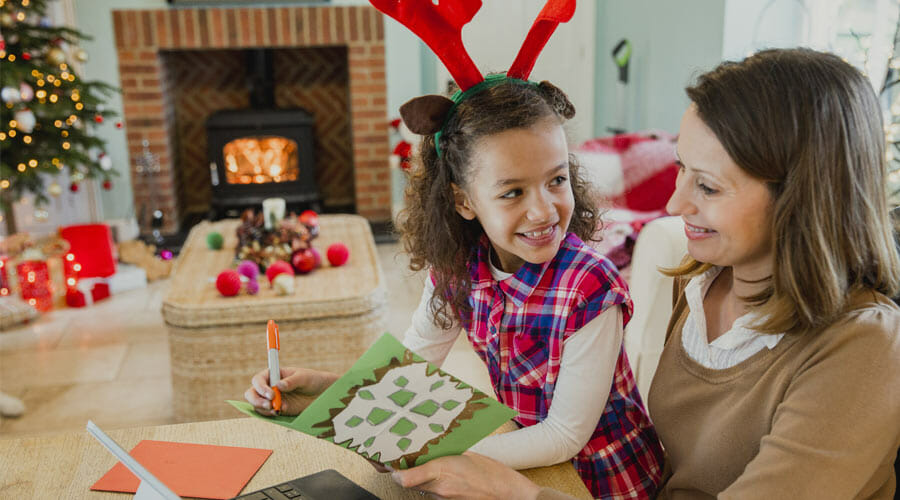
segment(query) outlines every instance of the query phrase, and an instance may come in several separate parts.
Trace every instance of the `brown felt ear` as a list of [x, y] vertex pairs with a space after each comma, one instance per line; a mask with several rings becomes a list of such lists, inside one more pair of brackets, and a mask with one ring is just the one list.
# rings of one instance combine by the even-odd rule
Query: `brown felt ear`
[[428, 135], [433, 134], [439, 131], [450, 109], [453, 105], [453, 101], [445, 97], [438, 95], [427, 95], [415, 98], [407, 102], [400, 107], [400, 114], [407, 127], [414, 133], [421, 135]]

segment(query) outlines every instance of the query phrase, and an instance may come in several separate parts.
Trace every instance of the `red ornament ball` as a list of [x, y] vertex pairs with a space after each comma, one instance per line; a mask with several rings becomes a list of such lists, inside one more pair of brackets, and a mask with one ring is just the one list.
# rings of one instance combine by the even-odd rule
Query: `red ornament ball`
[[28, 61], [32, 58], [31, 54], [27, 52], [23, 52], [21, 56], [24, 61]]
[[279, 274], [286, 273], [292, 276], [294, 275], [294, 271], [290, 264], [284, 261], [279, 260], [275, 262], [266, 269], [266, 276], [268, 280], [271, 284], [276, 276]]
[[328, 247], [326, 254], [328, 260], [333, 267], [339, 267], [346, 263], [349, 257], [349, 249], [342, 243], [334, 243]]
[[117, 129], [121, 129], [123, 128], [123, 124], [120, 120], [119, 122], [117, 122], [115, 126], [116, 126]]
[[311, 227], [318, 226], [318, 215], [315, 211], [311, 210], [306, 210], [298, 216], [299, 221], [307, 227]]
[[78, 183], [73, 182], [70, 186], [70, 191], [74, 193], [79, 191], [79, 187]]
[[235, 270], [225, 270], [218, 275], [216, 281], [216, 287], [220, 294], [227, 297], [234, 296], [240, 292], [241, 286], [241, 281], [240, 276]]
[[104, 180], [102, 184], [103, 189], [108, 191], [111, 190], [112, 186], [112, 182], [109, 180]]
[[104, 119], [103, 116], [98, 114], [99, 115], [95, 115], [94, 120], [97, 124], [103, 123]]
[[303, 249], [297, 251], [292, 254], [292, 264], [295, 271], [300, 274], [305, 274], [311, 272], [316, 266], [316, 259], [313, 253], [308, 249]]

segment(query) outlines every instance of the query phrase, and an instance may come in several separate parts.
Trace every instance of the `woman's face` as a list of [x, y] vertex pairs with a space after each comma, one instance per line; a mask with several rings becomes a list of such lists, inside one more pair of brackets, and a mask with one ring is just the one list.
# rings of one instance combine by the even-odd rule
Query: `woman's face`
[[770, 191], [764, 182], [750, 176], [733, 161], [715, 135], [700, 118], [693, 104], [683, 115], [677, 147], [680, 168], [675, 191], [666, 207], [669, 214], [679, 216], [684, 220], [689, 253], [695, 260], [719, 266], [733, 266], [735, 275], [747, 279], [758, 279], [770, 276], [773, 268], [772, 211], [773, 201]]
[[574, 197], [569, 178], [568, 146], [562, 126], [554, 118], [547, 118], [528, 128], [513, 129], [485, 137], [475, 145], [471, 160], [471, 173], [465, 188], [455, 187], [457, 213], [468, 220], [477, 219], [487, 235], [504, 271], [515, 272], [524, 262], [542, 263], [554, 258], [566, 233], [574, 208]]

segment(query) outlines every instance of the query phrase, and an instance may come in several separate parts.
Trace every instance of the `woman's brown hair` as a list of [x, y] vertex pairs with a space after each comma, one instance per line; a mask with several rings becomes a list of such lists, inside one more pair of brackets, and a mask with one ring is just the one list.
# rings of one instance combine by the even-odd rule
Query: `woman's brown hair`
[[[511, 80], [484, 90], [462, 101], [444, 125], [440, 139], [441, 156], [437, 155], [433, 136], [424, 136], [414, 162], [406, 192], [406, 207], [397, 222], [404, 247], [410, 258], [410, 268], [416, 271], [430, 267], [435, 281], [435, 292], [431, 298], [431, 306], [441, 327], [448, 328], [459, 318], [464, 317], [472, 310], [468, 302], [471, 286], [468, 264], [474, 258], [483, 230], [478, 220], [467, 221], [454, 208], [453, 184], [465, 188], [471, 178], [471, 159], [474, 148], [481, 138], [511, 129], [528, 128], [547, 118], [555, 118], [561, 123], [575, 115], [574, 107], [562, 91], [548, 82], [532, 85]], [[597, 228], [600, 213], [587, 183], [580, 175], [578, 164], [570, 153], [569, 162], [569, 177], [574, 196], [575, 206], [568, 230], [585, 240], [591, 239]]]
[[[873, 289], [892, 297], [900, 290], [900, 261], [893, 237], [886, 194], [885, 139], [878, 100], [868, 80], [858, 71], [835, 55], [804, 49], [774, 49], [760, 52], [740, 62], [726, 62], [699, 77], [695, 85], [685, 89], [700, 116], [739, 167], [768, 185], [773, 196], [772, 236], [774, 243], [773, 271], [763, 291], [746, 299], [764, 318], [756, 328], [770, 333], [812, 330], [832, 323], [846, 310], [849, 292], [862, 288]], [[700, 274], [710, 266], [690, 258], [679, 267], [665, 272], [677, 276]]]

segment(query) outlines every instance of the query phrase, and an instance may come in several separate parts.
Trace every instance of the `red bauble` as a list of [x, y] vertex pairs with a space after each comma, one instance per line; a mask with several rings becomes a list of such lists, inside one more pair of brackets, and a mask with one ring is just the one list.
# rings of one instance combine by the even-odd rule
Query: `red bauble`
[[70, 186], [70, 191], [74, 193], [79, 191], [79, 187], [78, 183], [73, 182]]
[[228, 297], [237, 295], [240, 291], [241, 285], [240, 275], [234, 270], [225, 270], [218, 275], [216, 281], [216, 288], [222, 295]]
[[103, 189], [108, 190], [106, 191], [111, 190], [112, 186], [112, 182], [109, 180], [104, 180], [102, 184]]
[[23, 52], [21, 56], [24, 61], [28, 61], [31, 60], [31, 54], [27, 52]]
[[308, 249], [302, 249], [293, 253], [292, 258], [292, 264], [294, 269], [297, 273], [304, 274], [311, 272], [316, 266], [316, 259], [314, 254]]
[[294, 272], [290, 264], [284, 261], [279, 260], [275, 262], [266, 269], [266, 276], [271, 285], [271, 283], [278, 274], [287, 273], [293, 276]]
[[349, 257], [349, 250], [343, 243], [334, 243], [328, 247], [326, 254], [328, 260], [333, 267], [338, 267], [346, 263]]
[[318, 226], [318, 215], [315, 211], [311, 210], [306, 210], [300, 214], [298, 218], [301, 223], [309, 227]]
[[96, 123], [101, 124], [99, 123], [103, 123], [104, 119], [103, 116], [98, 114], [99, 115], [95, 115], [94, 119]]
[[121, 121], [116, 123], [116, 128], [119, 129], [123, 128], [123, 123]]

